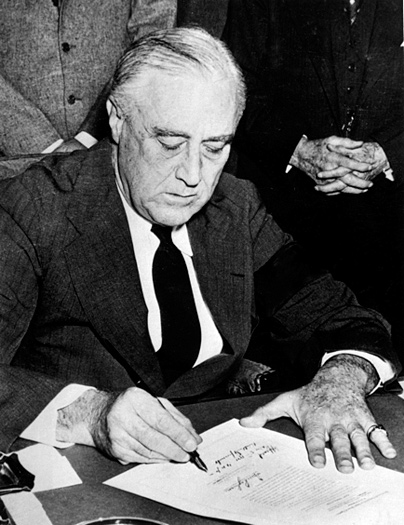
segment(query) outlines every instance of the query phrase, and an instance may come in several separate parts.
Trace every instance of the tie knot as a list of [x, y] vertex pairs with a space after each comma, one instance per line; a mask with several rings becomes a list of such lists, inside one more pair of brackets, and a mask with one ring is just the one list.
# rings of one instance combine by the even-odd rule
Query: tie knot
[[172, 236], [171, 238], [172, 229], [171, 227], [161, 226], [162, 225], [153, 224], [151, 231], [156, 235], [161, 242], [166, 243], [172, 244]]

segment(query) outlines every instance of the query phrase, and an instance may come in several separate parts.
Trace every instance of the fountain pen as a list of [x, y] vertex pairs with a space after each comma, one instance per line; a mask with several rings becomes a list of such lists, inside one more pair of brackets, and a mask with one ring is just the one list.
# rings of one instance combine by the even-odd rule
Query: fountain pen
[[[205, 472], [209, 471], [206, 465], [200, 457], [196, 449], [195, 451], [189, 452], [188, 452], [190, 456], [190, 461], [194, 464], [201, 470]], [[158, 401], [162, 408], [167, 411], [166, 407], [164, 405], [161, 401], [159, 397], [155, 396], [152, 396]]]

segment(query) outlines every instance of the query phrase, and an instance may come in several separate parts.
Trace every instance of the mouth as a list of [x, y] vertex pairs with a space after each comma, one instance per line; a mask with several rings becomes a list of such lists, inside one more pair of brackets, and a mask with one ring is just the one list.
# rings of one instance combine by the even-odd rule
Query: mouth
[[169, 201], [182, 202], [189, 202], [195, 199], [197, 196], [195, 193], [191, 194], [182, 194], [172, 193], [168, 193], [167, 192], [166, 197]]

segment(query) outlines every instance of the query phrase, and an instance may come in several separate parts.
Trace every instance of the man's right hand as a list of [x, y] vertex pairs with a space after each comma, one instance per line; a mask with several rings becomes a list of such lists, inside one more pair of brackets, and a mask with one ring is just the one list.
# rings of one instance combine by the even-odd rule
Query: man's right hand
[[[349, 173], [358, 172], [359, 174], [371, 171], [373, 167], [373, 163], [369, 161], [362, 161], [354, 158], [355, 152], [360, 150], [363, 145], [363, 141], [356, 141], [342, 137], [332, 136], [327, 138], [311, 140], [304, 137], [300, 140], [290, 160], [290, 164], [305, 172], [319, 184], [331, 182], [345, 176]], [[361, 190], [366, 189], [370, 184], [370, 182], [360, 178]], [[327, 181], [322, 180], [321, 174], [327, 172]], [[351, 156], [346, 154], [347, 151], [353, 152]]]
[[185, 462], [189, 460], [189, 453], [195, 450], [202, 440], [193, 427], [190, 421], [167, 400], [163, 398], [158, 399], [139, 388], [133, 387], [117, 395], [93, 390], [87, 391], [70, 405], [58, 411], [58, 417], [56, 437], [61, 441], [68, 441], [97, 447], [106, 454], [115, 458], [124, 464], [133, 463], [152, 463], [168, 461]]

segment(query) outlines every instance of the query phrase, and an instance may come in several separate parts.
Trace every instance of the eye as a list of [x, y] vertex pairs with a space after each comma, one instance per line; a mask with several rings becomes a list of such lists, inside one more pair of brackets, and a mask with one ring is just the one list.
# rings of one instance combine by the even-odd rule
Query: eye
[[227, 143], [216, 143], [210, 144], [208, 143], [204, 145], [205, 147], [206, 154], [211, 158], [219, 158], [225, 149], [229, 144]]
[[173, 152], [178, 151], [185, 142], [183, 141], [178, 141], [178, 139], [163, 138], [159, 138], [158, 140], [160, 144], [165, 151], [168, 151]]

